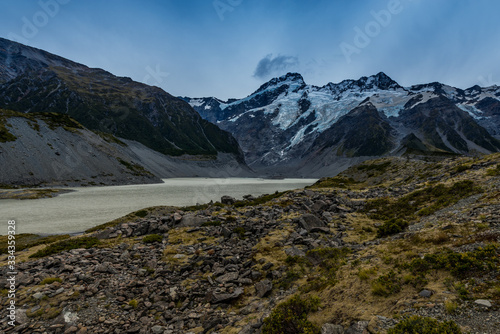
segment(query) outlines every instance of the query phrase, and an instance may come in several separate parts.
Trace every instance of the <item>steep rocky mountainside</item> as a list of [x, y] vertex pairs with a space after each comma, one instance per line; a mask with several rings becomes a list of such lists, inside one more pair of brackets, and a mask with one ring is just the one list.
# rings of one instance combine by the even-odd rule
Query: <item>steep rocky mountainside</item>
[[131, 156], [124, 153], [119, 141], [110, 135], [106, 137], [102, 137], [86, 129], [77, 122], [64, 115], [47, 113], [39, 113], [24, 114], [0, 109], [0, 163], [2, 167], [0, 171], [0, 187], [30, 186], [51, 185], [102, 185], [136, 183], [157, 183], [161, 180], [133, 161]]
[[484, 88], [476, 86], [463, 90], [438, 83], [403, 87], [383, 73], [357, 80], [345, 80], [337, 84], [329, 83], [322, 87], [307, 85], [300, 74], [289, 73], [284, 76], [270, 80], [246, 98], [224, 102], [215, 98], [184, 98], [201, 116], [233, 134], [242, 146], [248, 164], [255, 169], [275, 173], [322, 176], [342, 169], [346, 163], [355, 163], [361, 158], [409, 153], [426, 154], [468, 154], [496, 152], [500, 150], [500, 88], [496, 86]]
[[[479, 158], [446, 158], [430, 157], [419, 160], [393, 157], [370, 161], [352, 167], [335, 177], [322, 179], [311, 187], [239, 201], [224, 196], [220, 202], [186, 208], [158, 207], [144, 209], [90, 230], [78, 237], [17, 235], [17, 326], [11, 330], [5, 320], [0, 329], [15, 333], [49, 332], [54, 333], [244, 333], [335, 333], [339, 334], [424, 333], [424, 328], [439, 333], [499, 333], [500, 327], [500, 153]], [[0, 288], [5, 295], [7, 266], [0, 268]], [[7, 264], [7, 255], [0, 257], [1, 265]], [[367, 114], [371, 115], [372, 106], [365, 106]], [[1, 303], [5, 309], [9, 299], [4, 298]]]
[[251, 175], [251, 171], [228, 153], [218, 153], [217, 158], [172, 157], [164, 155], [137, 142], [119, 138], [107, 133], [90, 131], [67, 115], [55, 113], [22, 113], [0, 109], [0, 182], [0, 188], [7, 188], [49, 186], [81, 186], [156, 183], [161, 182], [161, 178], [174, 177], [193, 177], [197, 176], [220, 177]]
[[109, 133], [122, 138], [136, 141], [163, 154], [172, 156], [189, 155], [216, 157], [219, 153], [232, 154], [237, 161], [243, 162], [243, 157], [237, 141], [228, 133], [201, 118], [187, 103], [165, 92], [159, 88], [135, 82], [128, 78], [115, 76], [101, 69], [93, 69], [43, 51], [0, 38], [0, 108], [23, 112], [53, 112], [67, 114], [89, 129]]

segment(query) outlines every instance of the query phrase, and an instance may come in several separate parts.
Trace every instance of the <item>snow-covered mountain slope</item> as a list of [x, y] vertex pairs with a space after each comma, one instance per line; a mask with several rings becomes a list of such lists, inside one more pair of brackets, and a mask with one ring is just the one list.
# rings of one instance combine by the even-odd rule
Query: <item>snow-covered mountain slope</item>
[[[400, 154], [406, 150], [406, 143], [421, 142], [426, 151], [452, 153], [490, 152], [499, 150], [500, 144], [493, 136], [500, 138], [500, 87], [495, 86], [484, 88], [476, 86], [463, 90], [438, 83], [403, 87], [383, 73], [354, 80], [345, 80], [339, 83], [329, 83], [322, 87], [307, 85], [300, 74], [289, 73], [281, 77], [272, 79], [246, 98], [236, 100], [224, 101], [214, 98], [183, 98], [205, 119], [215, 123], [235, 136], [244, 151], [247, 163], [257, 169], [268, 167], [298, 165], [306, 164], [314, 150], [330, 150], [337, 156], [377, 156], [387, 154]], [[373, 145], [354, 147], [352, 143], [360, 136], [384, 142], [381, 146]], [[352, 111], [369, 109], [371, 117], [359, 117], [357, 122], [352, 121]], [[338, 138], [337, 133], [343, 133], [344, 138]], [[363, 105], [371, 107], [358, 109]], [[339, 128], [338, 124], [343, 124], [344, 128]], [[340, 148], [348, 146], [350, 150]], [[418, 121], [413, 115], [418, 115]]]

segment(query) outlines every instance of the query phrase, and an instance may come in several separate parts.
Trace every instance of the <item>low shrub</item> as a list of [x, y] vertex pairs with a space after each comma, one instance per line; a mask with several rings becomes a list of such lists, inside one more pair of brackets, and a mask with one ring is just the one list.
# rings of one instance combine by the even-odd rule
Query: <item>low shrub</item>
[[282, 288], [286, 290], [288, 290], [294, 282], [300, 278], [301, 276], [299, 272], [292, 270], [288, 270], [283, 277], [280, 278], [278, 282], [275, 283], [278, 289]]
[[143, 237], [142, 241], [144, 242], [142, 243], [149, 243], [162, 242], [163, 238], [163, 236], [156, 234], [151, 234]]
[[455, 171], [453, 172], [460, 173], [470, 169], [471, 167], [471, 166], [467, 164], [463, 164], [458, 166], [453, 169]]
[[51, 283], [57, 282], [62, 283], [62, 279], [58, 277], [50, 277], [46, 278], [40, 282], [40, 285], [53, 284]]
[[446, 312], [449, 314], [453, 314], [455, 313], [457, 308], [458, 308], [458, 304], [450, 300], [446, 300], [444, 304]]
[[287, 256], [287, 258], [285, 258], [285, 262], [288, 266], [292, 266], [296, 264], [304, 264], [306, 261], [304, 257], [302, 256]]
[[490, 176], [500, 176], [500, 164], [495, 167], [497, 168], [488, 169], [487, 171], [487, 175]]
[[264, 334], [316, 334], [320, 334], [320, 329], [307, 319], [307, 315], [311, 312], [317, 311], [320, 304], [319, 298], [315, 297], [311, 297], [303, 299], [297, 295], [278, 305], [264, 321], [262, 332]]
[[310, 186], [306, 187], [307, 189], [322, 188], [347, 188], [347, 186], [356, 184], [361, 183], [356, 181], [356, 180], [352, 178], [348, 178], [340, 176], [336, 176], [336, 177], [327, 178], [323, 178], [318, 181], [314, 184]]
[[461, 334], [461, 331], [459, 327], [456, 323], [452, 321], [440, 322], [435, 319], [427, 317], [415, 316], [411, 316], [410, 318], [400, 321], [396, 326], [392, 328], [387, 331], [388, 334]]
[[401, 280], [394, 271], [391, 270], [388, 274], [380, 276], [372, 282], [372, 294], [377, 296], [381, 296], [386, 297], [401, 291], [402, 285]]
[[134, 213], [137, 217], [143, 218], [147, 216], [148, 212], [149, 211], [144, 210], [140, 210]]
[[377, 272], [377, 268], [376, 267], [374, 268], [364, 269], [360, 269], [358, 273], [358, 277], [362, 280], [366, 280], [368, 279]]
[[466, 180], [457, 182], [450, 186], [442, 184], [438, 184], [434, 186], [429, 186], [423, 189], [417, 190], [394, 201], [387, 198], [381, 198], [369, 201], [365, 207], [365, 212], [367, 212], [370, 218], [385, 221], [383, 225], [378, 229], [377, 234], [379, 237], [399, 233], [407, 226], [408, 222], [422, 216], [430, 215], [438, 210], [454, 204], [460, 200], [479, 192], [480, 188], [476, 187], [473, 181]]
[[244, 236], [246, 231], [244, 227], [238, 226], [240, 227], [236, 227], [233, 229], [233, 233], [237, 234], [237, 235], [240, 239], [244, 239], [246, 237]]
[[480, 275], [500, 268], [500, 256], [498, 246], [494, 244], [490, 244], [483, 248], [481, 247], [473, 251], [462, 253], [457, 253], [450, 250], [438, 253], [428, 254], [421, 258], [414, 259], [406, 266], [411, 272], [424, 274], [433, 269], [444, 269], [449, 271], [454, 277], [463, 278], [470, 277], [473, 275]]
[[[33, 234], [20, 234], [16, 236], [16, 251], [20, 251], [29, 248], [34, 247], [39, 245], [48, 244], [58, 241], [64, 240], [70, 238], [70, 236], [66, 234], [64, 235], [54, 235], [43, 237]], [[0, 247], [0, 254], [7, 254], [7, 236], [0, 236], [0, 244], [5, 245]]]
[[97, 238], [93, 237], [82, 237], [78, 238], [56, 242], [44, 248], [29, 256], [31, 258], [38, 258], [55, 254], [64, 251], [80, 248], [90, 248], [98, 245], [101, 242]]
[[381, 173], [385, 172], [388, 166], [389, 167], [391, 164], [391, 162], [389, 161], [378, 164], [362, 164], [356, 167], [359, 171], [377, 171]]
[[384, 222], [381, 226], [377, 227], [377, 237], [383, 237], [396, 234], [401, 232], [409, 225], [408, 222], [403, 219], [399, 218], [393, 218]]
[[201, 227], [202, 226], [220, 226], [221, 224], [221, 222], [219, 221], [209, 221], [202, 223]]
[[343, 265], [348, 254], [352, 251], [346, 247], [342, 248], [331, 248], [328, 247], [324, 248], [320, 248], [309, 250], [306, 254], [306, 258], [310, 266], [317, 267], [321, 275], [320, 279], [315, 282], [309, 282], [315, 286], [314, 290], [320, 290], [325, 287], [336, 283], [336, 275], [339, 268]]

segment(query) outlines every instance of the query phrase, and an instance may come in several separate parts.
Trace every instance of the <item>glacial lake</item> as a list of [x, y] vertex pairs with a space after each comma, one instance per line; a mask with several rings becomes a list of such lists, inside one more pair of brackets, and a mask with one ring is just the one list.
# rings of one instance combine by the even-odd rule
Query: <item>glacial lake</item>
[[314, 183], [318, 179], [288, 179], [276, 180], [249, 178], [174, 178], [164, 179], [162, 184], [135, 185], [96, 187], [73, 188], [73, 192], [62, 194], [57, 197], [31, 200], [16, 200], [8, 199], [0, 200], [0, 219], [5, 220], [0, 226], [5, 226], [5, 231], [0, 231], [0, 235], [7, 235], [7, 221], [14, 219], [16, 223], [16, 233], [55, 234], [78, 233], [90, 228], [123, 216], [134, 211], [153, 206], [187, 206], [206, 203], [212, 201], [220, 201], [221, 196], [227, 195], [240, 199], [245, 195], [250, 194], [254, 196], [305, 187]]

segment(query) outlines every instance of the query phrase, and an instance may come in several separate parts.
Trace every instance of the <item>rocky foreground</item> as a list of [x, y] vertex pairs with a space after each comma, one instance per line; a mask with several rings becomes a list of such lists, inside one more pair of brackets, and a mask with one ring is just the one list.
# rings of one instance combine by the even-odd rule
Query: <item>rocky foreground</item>
[[[465, 333], [500, 333], [500, 176], [500, 154], [479, 158], [466, 158], [432, 161], [392, 158], [368, 162], [351, 168], [335, 178], [323, 179], [310, 188], [237, 201], [229, 197], [222, 197], [221, 202], [186, 208], [155, 207], [139, 211], [76, 237], [45, 245], [32, 246], [18, 253], [17, 298], [16, 327], [9, 326], [6, 320], [2, 321], [1, 330], [8, 333], [337, 333], [361, 334], [394, 331], [412, 316], [429, 317]], [[3, 296], [7, 296], [5, 265], [1, 270], [0, 288]], [[3, 318], [8, 300], [2, 297]], [[2, 256], [2, 264], [6, 264], [7, 256]]]

